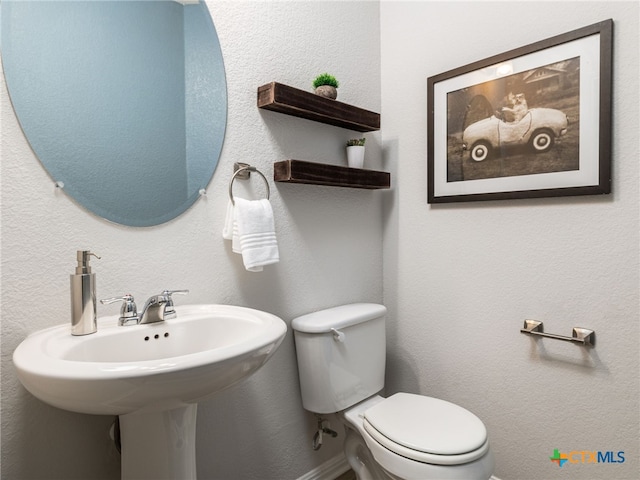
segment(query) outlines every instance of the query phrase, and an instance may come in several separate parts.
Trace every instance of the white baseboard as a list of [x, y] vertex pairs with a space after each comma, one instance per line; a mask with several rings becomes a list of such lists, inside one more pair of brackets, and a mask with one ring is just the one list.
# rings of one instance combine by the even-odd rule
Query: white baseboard
[[344, 455], [339, 454], [298, 478], [297, 480], [334, 480], [342, 474], [348, 471], [350, 467]]
[[[342, 474], [348, 471], [350, 467], [344, 455], [339, 454], [298, 478], [297, 480], [334, 480]], [[491, 476], [489, 480], [501, 480], [495, 476]]]

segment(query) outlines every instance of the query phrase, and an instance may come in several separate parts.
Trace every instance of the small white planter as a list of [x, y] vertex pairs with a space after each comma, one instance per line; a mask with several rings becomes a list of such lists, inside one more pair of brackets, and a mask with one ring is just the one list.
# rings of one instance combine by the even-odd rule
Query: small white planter
[[347, 158], [348, 166], [352, 168], [362, 168], [363, 166], [364, 160], [365, 146], [346, 146], [347, 152]]

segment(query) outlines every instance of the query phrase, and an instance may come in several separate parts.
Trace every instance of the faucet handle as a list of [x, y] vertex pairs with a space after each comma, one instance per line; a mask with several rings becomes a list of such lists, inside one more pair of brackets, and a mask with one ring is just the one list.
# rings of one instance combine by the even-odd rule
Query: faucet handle
[[166, 295], [170, 296], [174, 294], [187, 295], [189, 292], [189, 290], [164, 290], [162, 293], [162, 295]]
[[175, 310], [172, 296], [173, 294], [186, 295], [189, 293], [189, 290], [164, 290], [162, 293], [163, 296], [167, 297], [168, 300], [165, 307], [164, 314], [164, 318], [167, 319], [175, 318], [176, 314]]
[[120, 316], [118, 322], [119, 326], [135, 325], [139, 323], [139, 318], [137, 312], [137, 307], [134, 298], [131, 294], [126, 294], [122, 297], [116, 297], [99, 300], [103, 304], [109, 304], [121, 301], [123, 302], [120, 312]]

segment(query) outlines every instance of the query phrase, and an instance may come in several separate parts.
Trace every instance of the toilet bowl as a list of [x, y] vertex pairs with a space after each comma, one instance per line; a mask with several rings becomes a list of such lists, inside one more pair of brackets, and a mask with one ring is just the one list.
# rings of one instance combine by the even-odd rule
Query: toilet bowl
[[397, 393], [386, 399], [378, 395], [384, 386], [386, 350], [385, 327], [386, 308], [381, 304], [359, 303], [335, 307], [298, 317], [292, 321], [303, 405], [306, 410], [318, 414], [337, 413], [346, 428], [345, 455], [359, 480], [488, 480], [492, 475], [494, 464], [486, 429], [481, 420], [468, 410], [449, 402], [431, 397], [407, 393]]
[[452, 403], [430, 397], [403, 393], [398, 393], [388, 398], [374, 396], [342, 412], [340, 417], [347, 429], [353, 429], [363, 441], [375, 462], [360, 454], [355, 457], [345, 447], [345, 454], [350, 465], [356, 471], [360, 470], [359, 480], [395, 479], [400, 480], [458, 480], [489, 479], [493, 473], [494, 463], [484, 424], [472, 413]]

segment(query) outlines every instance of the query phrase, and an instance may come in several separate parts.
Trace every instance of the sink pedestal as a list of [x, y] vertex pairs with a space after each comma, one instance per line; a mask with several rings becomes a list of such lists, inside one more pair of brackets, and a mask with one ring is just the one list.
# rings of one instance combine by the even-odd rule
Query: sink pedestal
[[196, 480], [196, 460], [195, 451], [197, 404], [164, 411], [136, 412], [119, 416], [121, 443], [121, 480]]

